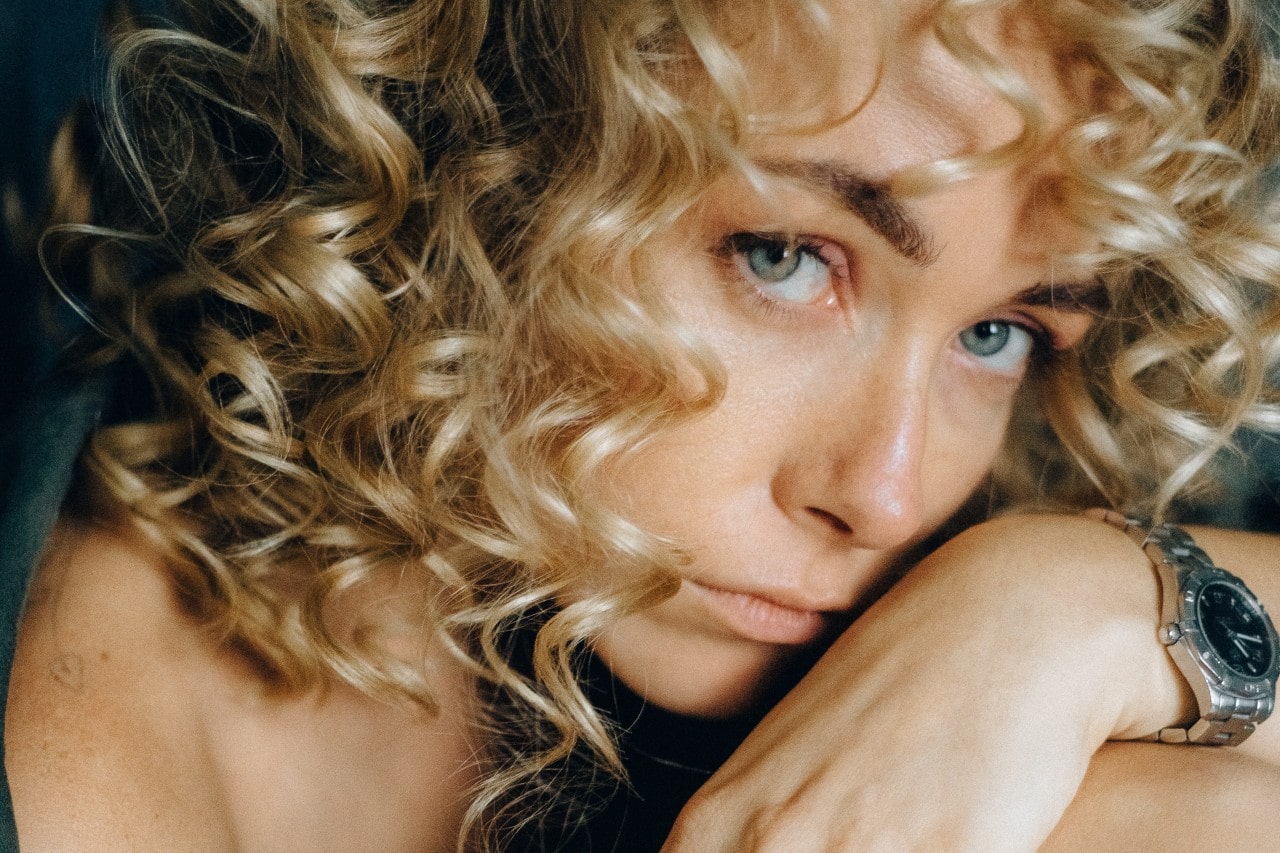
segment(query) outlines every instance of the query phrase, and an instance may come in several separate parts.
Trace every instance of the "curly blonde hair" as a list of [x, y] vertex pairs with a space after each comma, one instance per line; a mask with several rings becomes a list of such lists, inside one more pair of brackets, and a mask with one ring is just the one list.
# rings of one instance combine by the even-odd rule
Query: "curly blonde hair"
[[[584, 696], [576, 675], [579, 650], [608, 621], [661, 600], [677, 589], [678, 548], [641, 529], [600, 500], [600, 471], [665, 426], [713, 407], [724, 383], [713, 358], [668, 319], [660, 288], [644, 278], [644, 251], [724, 169], [741, 166], [738, 142], [753, 126], [744, 50], [783, 45], [789, 27], [817, 37], [828, 12], [820, 3], [735, 5], [733, 36], [712, 0], [466, 0], [226, 0], [187, 7], [181, 27], [135, 28], [116, 41], [99, 112], [105, 159], [92, 176], [95, 226], [84, 257], [95, 337], [89, 363], [129, 356], [150, 377], [155, 405], [97, 433], [84, 459], [101, 506], [116, 507], [168, 554], [176, 587], [193, 612], [286, 692], [341, 679], [366, 692], [433, 704], [429, 679], [376, 642], [380, 624], [339, 631], [330, 616], [345, 597], [378, 580], [413, 575], [426, 590], [420, 624], [450, 648], [488, 692], [496, 741], [458, 845], [491, 845], [532, 818], [565, 756], [582, 747], [619, 771], [610, 728]], [[1275, 426], [1279, 412], [1263, 391], [1279, 332], [1280, 235], [1266, 211], [1259, 178], [1280, 144], [1280, 77], [1263, 40], [1260, 7], [1244, 0], [1025, 0], [1063, 67], [1090, 75], [1087, 109], [1054, 143], [1065, 165], [1057, 193], [1065, 210], [1100, 239], [1096, 257], [1112, 303], [1083, 344], [1040, 365], [993, 481], [1002, 501], [1047, 500], [1163, 510], [1241, 424]], [[1044, 115], [1023, 80], [968, 33], [971, 16], [1010, 3], [944, 0], [931, 13], [940, 41], [1022, 112], [1024, 133], [998, 150], [935, 164], [910, 177], [917, 192], [1043, 148]], [[777, 27], [772, 38], [741, 38], [744, 20]], [[527, 663], [513, 660], [513, 637], [533, 637]], [[690, 364], [706, 380], [696, 394], [687, 387]], [[526, 745], [510, 734], [517, 723], [536, 733]]]

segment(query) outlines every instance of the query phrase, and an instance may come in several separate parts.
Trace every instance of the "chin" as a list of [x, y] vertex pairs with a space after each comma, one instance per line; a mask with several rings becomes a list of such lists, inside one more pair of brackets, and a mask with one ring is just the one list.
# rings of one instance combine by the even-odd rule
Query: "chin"
[[617, 654], [606, 643], [597, 652], [620, 681], [647, 702], [673, 713], [692, 717], [721, 719], [761, 713], [778, 701], [807, 671], [817, 654], [806, 650], [750, 645], [745, 649], [700, 649], [695, 653], [666, 660]]
[[759, 709], [763, 702], [763, 691], [759, 689], [707, 689], [707, 685], [698, 685], [695, 689], [685, 690], [647, 691], [629, 684], [627, 686], [645, 698], [648, 702], [671, 712], [686, 716], [711, 719], [722, 719], [740, 716]]

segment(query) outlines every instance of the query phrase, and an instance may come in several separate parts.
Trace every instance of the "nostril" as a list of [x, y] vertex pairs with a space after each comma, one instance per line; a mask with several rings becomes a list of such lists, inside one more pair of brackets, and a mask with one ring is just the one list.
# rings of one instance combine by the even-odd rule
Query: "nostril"
[[822, 520], [839, 533], [846, 534], [853, 532], [850, 527], [842, 518], [830, 512], [820, 508], [811, 506], [805, 508], [809, 513]]

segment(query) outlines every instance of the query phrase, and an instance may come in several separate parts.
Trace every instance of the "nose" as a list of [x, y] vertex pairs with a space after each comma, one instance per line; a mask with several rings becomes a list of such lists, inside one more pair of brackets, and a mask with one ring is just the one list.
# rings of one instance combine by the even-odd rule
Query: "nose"
[[927, 431], [928, 401], [928, 376], [908, 366], [898, 370], [871, 368], [861, 380], [840, 384], [857, 392], [819, 395], [828, 402], [814, 405], [798, 435], [806, 436], [790, 449], [777, 471], [772, 485], [775, 502], [794, 523], [818, 536], [837, 539], [849, 547], [876, 550], [892, 549], [909, 541], [924, 523], [923, 464]]

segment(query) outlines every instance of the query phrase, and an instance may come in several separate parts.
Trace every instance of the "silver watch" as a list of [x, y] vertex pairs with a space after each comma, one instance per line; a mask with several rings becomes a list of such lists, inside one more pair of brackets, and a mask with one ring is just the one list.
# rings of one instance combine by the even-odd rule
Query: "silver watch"
[[1155, 568], [1162, 588], [1162, 612], [1158, 635], [1193, 690], [1199, 706], [1200, 718], [1187, 727], [1166, 727], [1147, 739], [1170, 743], [1188, 743], [1235, 746], [1245, 740], [1274, 709], [1277, 679], [1280, 670], [1280, 637], [1262, 605], [1240, 578], [1216, 566], [1185, 530], [1173, 524], [1148, 525], [1108, 510], [1095, 515], [1123, 530], [1143, 549]]

